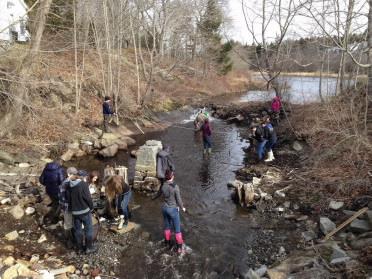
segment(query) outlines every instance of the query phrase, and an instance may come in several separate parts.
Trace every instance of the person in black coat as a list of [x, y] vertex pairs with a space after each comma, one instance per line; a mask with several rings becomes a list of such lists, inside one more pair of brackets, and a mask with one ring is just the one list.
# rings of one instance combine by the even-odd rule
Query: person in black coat
[[[77, 246], [78, 252], [84, 251], [83, 243], [85, 238], [85, 251], [87, 254], [94, 253], [97, 249], [93, 244], [93, 234], [92, 211], [94, 207], [90, 192], [88, 183], [84, 181], [82, 177], [77, 174], [71, 177], [70, 182], [70, 186], [66, 193], [66, 197], [70, 208], [72, 213], [73, 219], [75, 239]], [[84, 225], [84, 233], [83, 235], [82, 225]]]
[[111, 123], [113, 115], [115, 114], [112, 108], [112, 102], [111, 97], [107, 96], [106, 96], [102, 105], [103, 113], [103, 124], [104, 132], [109, 132], [108, 127], [109, 123]]
[[59, 186], [62, 184], [66, 177], [66, 175], [60, 160], [55, 161], [50, 163], [47, 163], [39, 178], [39, 182], [46, 187], [46, 194], [50, 197], [51, 201], [51, 209], [46, 215], [44, 219], [45, 223], [57, 223], [60, 212], [59, 195]]

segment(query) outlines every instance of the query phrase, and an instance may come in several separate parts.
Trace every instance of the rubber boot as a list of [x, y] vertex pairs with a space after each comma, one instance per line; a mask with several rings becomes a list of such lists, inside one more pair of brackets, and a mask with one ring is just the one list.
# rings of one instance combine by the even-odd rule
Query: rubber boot
[[164, 245], [170, 249], [171, 247], [171, 240], [170, 242], [171, 234], [171, 230], [167, 229], [165, 230], [164, 231]]
[[124, 216], [121, 215], [120, 218], [118, 226], [118, 230], [121, 230], [123, 228], [124, 222]]
[[177, 253], [182, 254], [184, 251], [184, 247], [183, 243], [184, 245], [183, 239], [181, 231], [180, 233], [176, 233], [175, 238], [176, 236], [177, 249]]
[[211, 154], [212, 152], [212, 148], [208, 148], [208, 154]]
[[74, 245], [73, 236], [72, 230], [71, 229], [69, 230], [64, 230], [65, 242], [66, 246], [68, 249], [72, 249]]
[[266, 161], [264, 162], [270, 162], [274, 160], [274, 158], [272, 150], [268, 152], [268, 158], [264, 160]]
[[97, 247], [98, 246], [93, 245], [93, 240], [87, 240], [86, 249], [85, 253], [87, 254], [91, 254], [96, 252], [98, 250]]

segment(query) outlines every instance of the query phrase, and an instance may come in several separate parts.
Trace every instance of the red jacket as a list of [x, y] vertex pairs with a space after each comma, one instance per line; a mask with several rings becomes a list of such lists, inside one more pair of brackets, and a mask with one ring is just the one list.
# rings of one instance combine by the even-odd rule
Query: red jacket
[[280, 112], [281, 106], [281, 102], [280, 97], [276, 96], [272, 101], [271, 108], [273, 112]]

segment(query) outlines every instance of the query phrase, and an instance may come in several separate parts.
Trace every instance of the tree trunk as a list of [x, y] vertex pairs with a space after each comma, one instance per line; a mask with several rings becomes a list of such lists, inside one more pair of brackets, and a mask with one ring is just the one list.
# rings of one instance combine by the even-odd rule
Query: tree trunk
[[25, 107], [29, 107], [28, 94], [29, 82], [31, 78], [32, 68], [34, 63], [38, 58], [39, 51], [42, 37], [45, 28], [46, 18], [49, 12], [52, 0], [41, 0], [35, 21], [35, 23], [32, 34], [33, 36], [31, 42], [30, 50], [23, 60], [17, 74], [23, 82], [15, 83], [11, 86], [11, 91], [13, 94], [12, 106], [8, 113], [6, 113], [1, 122], [1, 126], [4, 127], [0, 132], [0, 138], [13, 130], [16, 125], [16, 121], [22, 121], [23, 113]]
[[[372, 66], [370, 66], [367, 71], [368, 73], [368, 83], [367, 90], [366, 103], [368, 107], [367, 109], [366, 126], [367, 131], [370, 142], [371, 142], [372, 138]], [[367, 37], [368, 47], [368, 64], [371, 65], [372, 63], [372, 0], [369, 0], [369, 4], [368, 25], [368, 33]]]

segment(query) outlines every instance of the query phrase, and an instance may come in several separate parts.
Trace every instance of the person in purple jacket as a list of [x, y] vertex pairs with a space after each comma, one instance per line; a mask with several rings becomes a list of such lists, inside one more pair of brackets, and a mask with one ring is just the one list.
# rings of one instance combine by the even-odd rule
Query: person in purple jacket
[[211, 138], [212, 134], [211, 129], [208, 118], [206, 118], [201, 128], [203, 137], [203, 143], [204, 151], [204, 155], [208, 154], [206, 153], [210, 154], [212, 150], [212, 143]]

